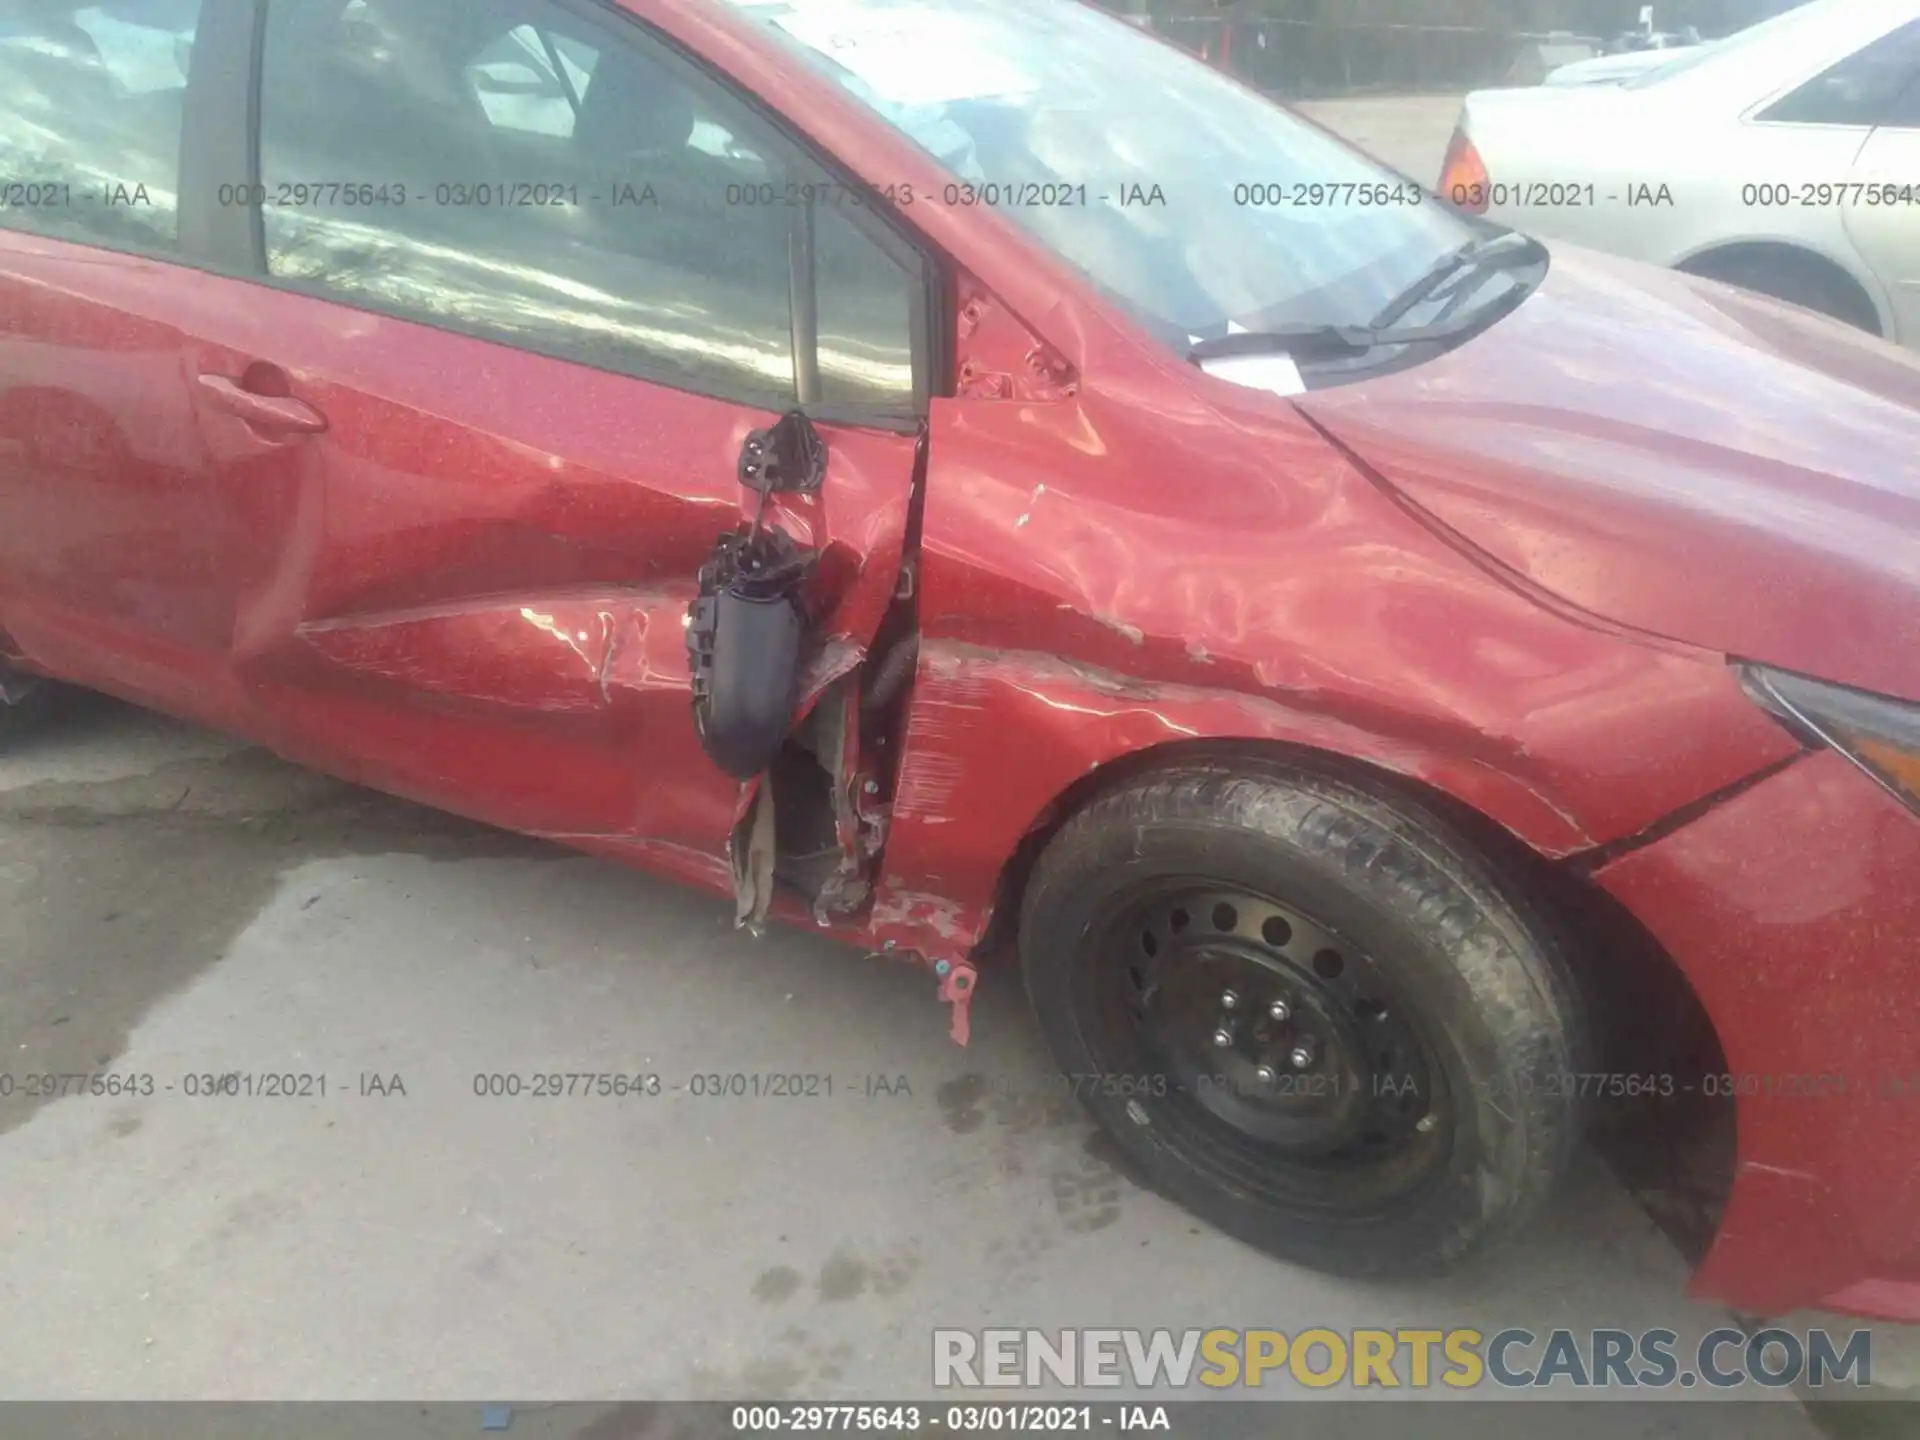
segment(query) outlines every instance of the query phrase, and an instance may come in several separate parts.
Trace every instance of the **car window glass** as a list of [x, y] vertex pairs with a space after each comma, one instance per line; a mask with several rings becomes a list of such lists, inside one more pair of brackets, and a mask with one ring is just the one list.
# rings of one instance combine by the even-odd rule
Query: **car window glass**
[[[811, 174], [805, 162], [737, 100], [634, 26], [549, 0], [276, 0], [268, 11], [261, 127], [261, 185], [269, 270], [277, 278], [348, 301], [592, 365], [772, 407], [794, 402], [789, 206], [768, 202]], [[911, 403], [912, 385], [891, 362], [910, 350], [905, 317], [880, 318], [905, 273], [865, 235], [851, 232], [821, 249], [830, 276], [864, 275], [848, 292], [827, 285], [836, 317], [830, 370], [848, 385], [898, 386], [893, 403]]]
[[578, 112], [590, 86], [600, 52], [568, 36], [547, 34], [529, 24], [521, 24], [484, 49], [466, 69], [466, 74], [492, 126], [566, 138], [572, 135]]
[[[918, 292], [918, 277], [887, 260], [854, 224], [842, 206], [827, 203], [813, 209], [820, 399], [827, 406], [897, 408], [913, 396], [912, 314], [924, 299]], [[828, 194], [841, 194], [839, 187], [827, 186]]]
[[1197, 338], [1298, 323], [1363, 323], [1440, 258], [1482, 232], [1407, 178], [1127, 21], [1093, 5], [1005, 0], [732, 0], [742, 15], [800, 62], [814, 68], [940, 164], [949, 177], [927, 203], [988, 207], [1026, 231], [1181, 353]]
[[1870, 127], [1883, 123], [1920, 67], [1920, 21], [1913, 22], [1861, 49], [1768, 107], [1758, 118], [1770, 122]]
[[112, 0], [91, 4], [52, 2], [0, 11], [0, 225], [116, 248], [164, 253], [176, 250], [183, 105], [201, 0]]
[[1886, 128], [1920, 130], [1920, 68], [1916, 68], [1914, 75], [1889, 110], [1881, 123]]

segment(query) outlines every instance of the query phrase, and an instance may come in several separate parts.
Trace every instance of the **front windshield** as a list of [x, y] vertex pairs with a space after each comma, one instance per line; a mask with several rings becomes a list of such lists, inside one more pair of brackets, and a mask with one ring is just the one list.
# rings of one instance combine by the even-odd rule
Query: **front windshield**
[[1286, 324], [1364, 324], [1440, 257], [1484, 233], [1403, 177], [1134, 26], [1078, 0], [730, 0], [942, 163], [956, 183], [919, 203], [995, 205], [1171, 342]]

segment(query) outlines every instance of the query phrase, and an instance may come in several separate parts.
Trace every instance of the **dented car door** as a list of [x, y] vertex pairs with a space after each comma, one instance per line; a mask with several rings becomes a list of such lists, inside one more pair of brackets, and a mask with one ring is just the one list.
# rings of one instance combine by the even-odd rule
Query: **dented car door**
[[[223, 530], [233, 670], [252, 711], [251, 728], [285, 752], [374, 785], [502, 824], [726, 884], [728, 839], [743, 809], [740, 784], [703, 755], [691, 704], [686, 620], [718, 538], [758, 523], [806, 555], [805, 696], [859, 664], [897, 590], [926, 394], [925, 274], [918, 256], [873, 216], [775, 202], [821, 174], [795, 144], [634, 22], [564, 6], [279, 0], [266, 19], [258, 175], [235, 177], [258, 217], [257, 276], [208, 282], [184, 328]], [[509, 35], [568, 57], [567, 116], [528, 130], [518, 109], [486, 106], [484, 62]], [[804, 409], [822, 455], [817, 484], [775, 498], [744, 484], [745, 459], [787, 413]], [[527, 194], [493, 194], [488, 161], [505, 154], [505, 173], [550, 176]]]

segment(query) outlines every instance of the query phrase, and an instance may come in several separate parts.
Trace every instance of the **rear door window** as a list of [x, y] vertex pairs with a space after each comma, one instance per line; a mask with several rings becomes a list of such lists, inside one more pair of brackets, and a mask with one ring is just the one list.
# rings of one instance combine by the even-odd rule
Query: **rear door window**
[[202, 0], [108, 0], [85, 4], [44, 2], [0, 15], [0, 225], [111, 248], [167, 254], [177, 250], [183, 106]]
[[1760, 121], [1869, 128], [1885, 123], [1920, 69], [1920, 21], [1912, 22], [1868, 45], [1833, 66], [1779, 100], [1759, 115]]

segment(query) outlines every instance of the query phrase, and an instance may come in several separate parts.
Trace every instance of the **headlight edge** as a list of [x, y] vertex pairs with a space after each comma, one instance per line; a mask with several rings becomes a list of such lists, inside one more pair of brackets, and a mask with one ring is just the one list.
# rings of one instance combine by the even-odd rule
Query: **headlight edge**
[[[1920, 817], [1920, 705], [1752, 662], [1736, 662], [1736, 672], [1747, 695], [1806, 743], [1822, 745], [1840, 755], [1916, 815]], [[1869, 744], [1895, 751], [1913, 769], [1910, 777], [1888, 772], [1891, 768], [1860, 751]]]

